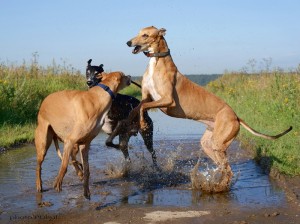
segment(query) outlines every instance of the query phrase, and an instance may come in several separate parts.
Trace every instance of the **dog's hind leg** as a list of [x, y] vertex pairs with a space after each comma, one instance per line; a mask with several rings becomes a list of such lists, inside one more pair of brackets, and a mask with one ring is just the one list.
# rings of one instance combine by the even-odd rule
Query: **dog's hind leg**
[[[83, 167], [82, 163], [81, 163], [76, 160], [76, 157], [78, 153], [79, 149], [79, 145], [77, 144], [75, 144], [73, 149], [71, 153], [72, 164], [75, 169], [76, 173], [80, 180], [83, 180]], [[83, 159], [81, 159], [82, 161], [80, 162], [83, 162]]]
[[[214, 142], [213, 133], [211, 130], [206, 130], [201, 140], [201, 144], [202, 148], [207, 155], [207, 156], [211, 158], [218, 167], [218, 171], [221, 175], [221, 178], [217, 181], [219, 182], [212, 183], [207, 191], [214, 192], [219, 192], [226, 191], [229, 189], [231, 181], [233, 174], [231, 170], [230, 164], [229, 164], [226, 153], [226, 149], [230, 143], [228, 145], [224, 145], [224, 148], [220, 148], [220, 145], [218, 145]], [[196, 166], [199, 165], [199, 160]]]
[[215, 164], [219, 165], [215, 154], [212, 145], [212, 131], [208, 129], [204, 132], [204, 133], [202, 137], [200, 142], [203, 150], [210, 159], [212, 159]]
[[130, 159], [128, 151], [128, 143], [130, 138], [129, 134], [125, 133], [123, 133], [119, 135], [120, 150], [121, 150], [125, 158], [126, 162], [130, 162]]
[[215, 119], [215, 123], [213, 131], [211, 141], [212, 139], [212, 146], [215, 153], [215, 158], [216, 156], [217, 163], [225, 168], [229, 165], [226, 153], [226, 151], [229, 146], [238, 134], [240, 127], [240, 125], [237, 117], [230, 107], [226, 107], [220, 111], [217, 115]]
[[218, 167], [222, 167], [224, 168], [228, 166], [229, 166], [227, 157], [226, 152], [227, 147], [228, 147], [231, 142], [227, 144], [226, 145], [217, 143], [214, 137], [213, 136], [213, 132], [210, 130], [206, 130], [201, 139], [201, 145], [203, 150], [209, 158], [213, 160], [213, 161]]
[[140, 129], [139, 132], [141, 135], [148, 150], [151, 153], [153, 164], [156, 168], [157, 166], [157, 159], [156, 154], [153, 148], [153, 123], [149, 116], [146, 115], [145, 118], [147, 125], [145, 129]]
[[114, 144], [113, 141], [115, 137], [119, 135], [122, 129], [124, 129], [125, 125], [124, 122], [120, 121], [119, 121], [107, 139], [105, 143], [106, 143], [106, 146], [111, 147], [118, 149], [120, 149], [120, 141], [119, 144]]
[[226, 151], [230, 144], [232, 143], [239, 131], [240, 125], [237, 117], [233, 111], [229, 107], [227, 108], [225, 107], [218, 113], [215, 119], [213, 130], [208, 132], [212, 133], [207, 137], [208, 143], [210, 137], [210, 143], [204, 146], [209, 147], [209, 151], [210, 155], [209, 155], [215, 162], [218, 165], [219, 171], [222, 175], [219, 184], [215, 186], [214, 192], [218, 192], [223, 191], [229, 189], [233, 174], [230, 164], [228, 160]]
[[51, 144], [53, 137], [54, 133], [52, 129], [49, 125], [49, 124], [44, 122], [40, 119], [38, 123], [38, 125], [35, 131], [35, 143], [37, 156], [36, 173], [36, 188], [38, 192], [42, 192], [42, 183], [41, 176], [42, 164], [45, 158], [47, 151]]

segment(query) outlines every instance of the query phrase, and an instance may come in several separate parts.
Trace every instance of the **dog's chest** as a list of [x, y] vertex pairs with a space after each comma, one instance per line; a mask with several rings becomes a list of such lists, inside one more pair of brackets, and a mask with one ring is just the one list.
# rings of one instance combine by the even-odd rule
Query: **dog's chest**
[[154, 78], [155, 70], [156, 60], [155, 58], [151, 58], [149, 63], [148, 70], [148, 74], [147, 72], [143, 79], [143, 88], [147, 89], [149, 92], [152, 98], [152, 99], [156, 101], [160, 99], [161, 97], [156, 88], [154, 82]]
[[98, 118], [98, 121], [96, 125], [96, 129], [98, 130], [101, 129], [104, 123], [105, 119], [106, 118], [110, 108], [108, 108], [108, 110], [107, 108], [105, 112], [104, 110], [102, 117], [101, 116], [99, 120]]

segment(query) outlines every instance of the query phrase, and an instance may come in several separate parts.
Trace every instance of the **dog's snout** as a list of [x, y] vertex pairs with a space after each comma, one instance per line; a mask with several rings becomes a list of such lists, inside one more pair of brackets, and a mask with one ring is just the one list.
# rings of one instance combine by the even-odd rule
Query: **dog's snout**
[[127, 77], [127, 84], [130, 85], [131, 83], [131, 76], [129, 74]]
[[130, 48], [132, 45], [132, 41], [131, 40], [127, 42], [127, 44]]
[[90, 86], [94, 83], [91, 81], [87, 81], [87, 85]]

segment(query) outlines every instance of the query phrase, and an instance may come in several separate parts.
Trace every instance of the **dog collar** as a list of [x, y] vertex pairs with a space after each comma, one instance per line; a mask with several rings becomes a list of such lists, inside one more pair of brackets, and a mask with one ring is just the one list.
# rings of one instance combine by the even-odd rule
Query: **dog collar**
[[170, 55], [170, 50], [169, 48], [167, 52], [156, 53], [142, 52], [148, 57], [165, 57], [169, 55]]
[[116, 96], [115, 95], [111, 89], [107, 86], [101, 83], [98, 83], [97, 86], [101, 87], [103, 89], [108, 93], [109, 93], [109, 94], [113, 100], [114, 100]]

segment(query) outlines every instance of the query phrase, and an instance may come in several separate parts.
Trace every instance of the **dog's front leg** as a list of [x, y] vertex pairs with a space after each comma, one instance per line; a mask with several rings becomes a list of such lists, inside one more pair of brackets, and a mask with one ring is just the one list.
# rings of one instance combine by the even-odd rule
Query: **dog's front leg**
[[142, 130], [146, 129], [147, 127], [147, 123], [145, 120], [144, 116], [144, 112], [150, 109], [155, 108], [164, 108], [172, 106], [174, 103], [173, 97], [172, 96], [168, 96], [160, 99], [156, 101], [148, 102], [141, 104], [140, 111], [140, 126]]
[[77, 144], [75, 144], [73, 149], [71, 153], [72, 164], [75, 169], [77, 175], [82, 182], [83, 178], [83, 171], [82, 160], [81, 163], [76, 160], [76, 156], [79, 150], [79, 145]]
[[88, 199], [90, 199], [89, 180], [90, 175], [89, 168], [89, 163], [88, 159], [89, 155], [88, 154], [90, 145], [88, 142], [88, 144], [80, 146], [80, 150], [82, 158], [83, 164], [83, 176], [84, 184], [83, 182], [84, 192], [84, 196]]
[[141, 105], [143, 102], [142, 100], [139, 105], [132, 110], [129, 114], [128, 118], [126, 119], [127, 125], [130, 125], [133, 121], [139, 114], [140, 109]]
[[121, 133], [119, 136], [120, 148], [124, 156], [126, 162], [130, 162], [130, 159], [128, 151], [128, 142], [130, 138], [130, 134], [128, 133]]
[[122, 130], [126, 130], [127, 124], [125, 120], [121, 120], [120, 122], [119, 120], [116, 126], [113, 130], [111, 134], [109, 136], [106, 141], [106, 146], [111, 147], [118, 149], [119, 149], [120, 145], [119, 144], [115, 144], [113, 143], [113, 139], [121, 133], [124, 131]]
[[65, 175], [67, 171], [68, 164], [70, 156], [74, 146], [74, 142], [69, 140], [68, 140], [63, 144], [65, 144], [64, 147], [63, 157], [60, 169], [57, 177], [54, 183], [54, 187], [59, 193], [62, 189], [62, 182]]

